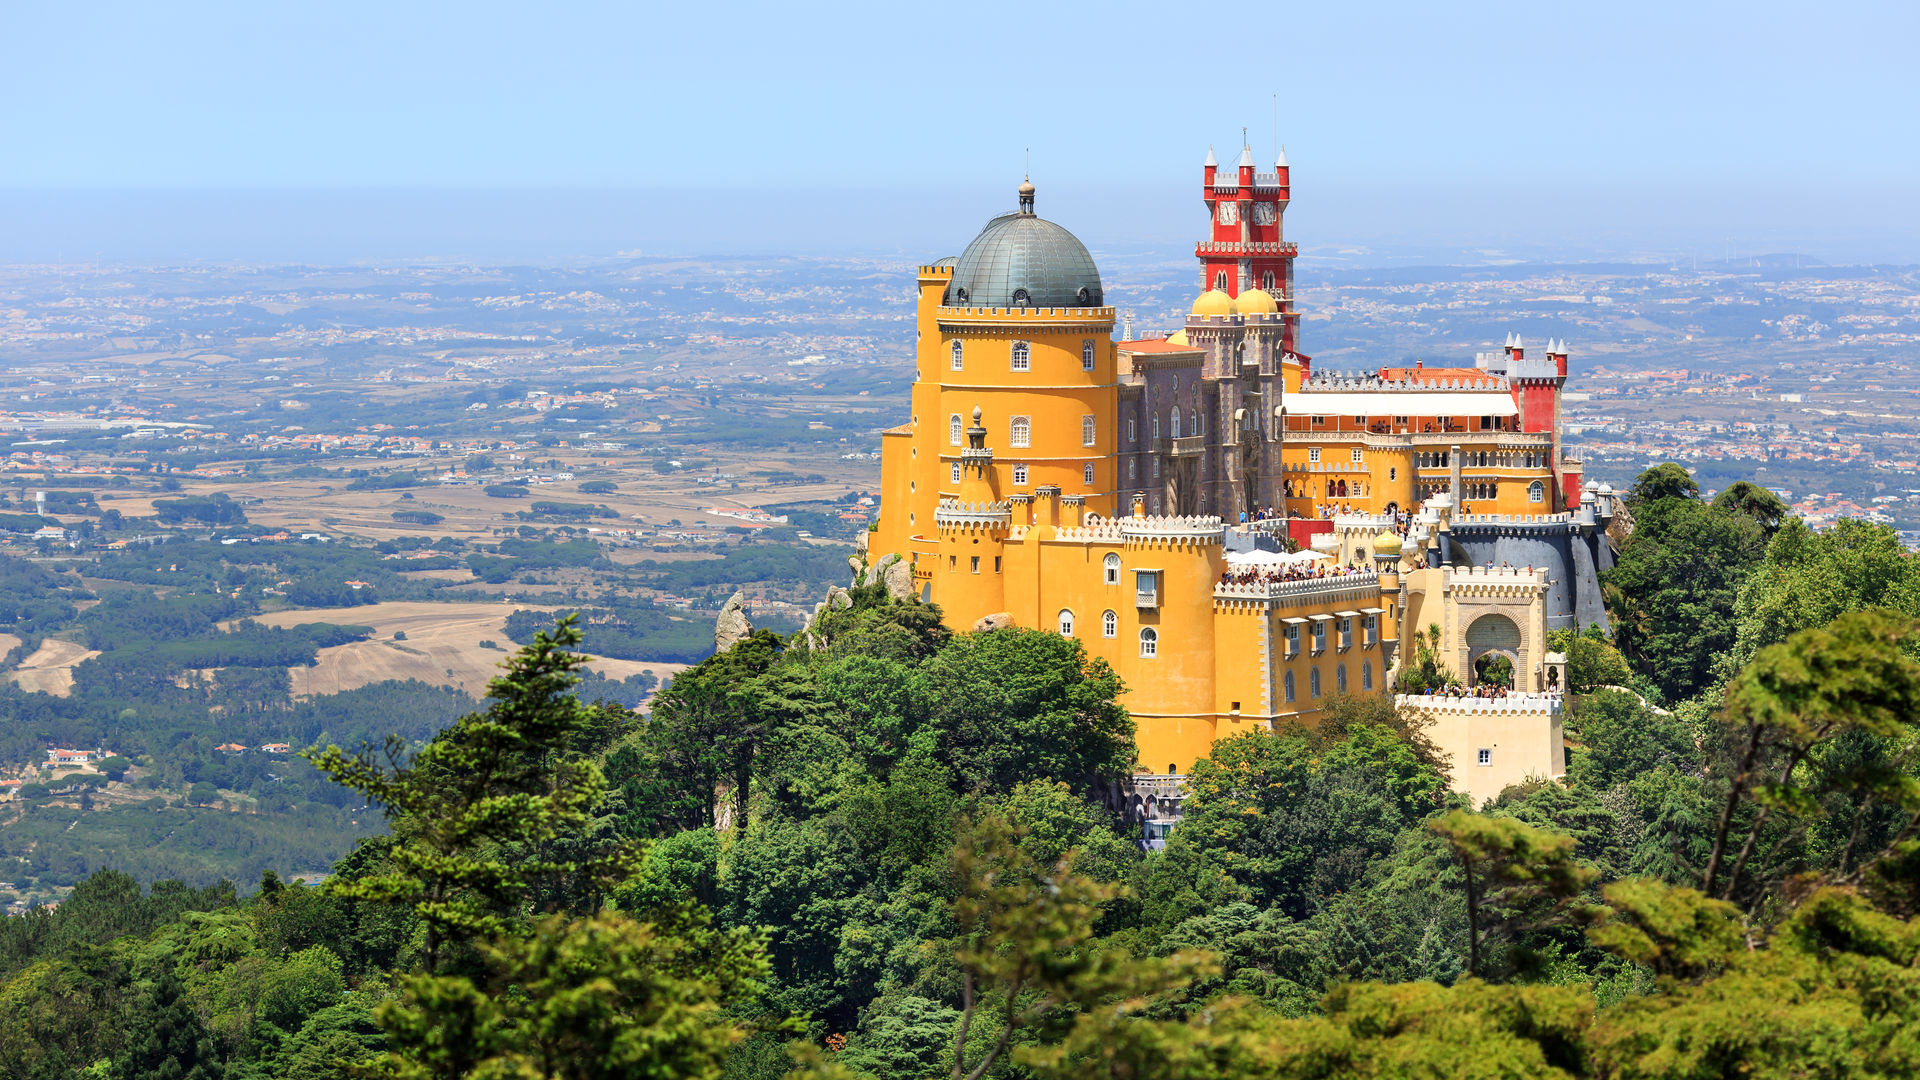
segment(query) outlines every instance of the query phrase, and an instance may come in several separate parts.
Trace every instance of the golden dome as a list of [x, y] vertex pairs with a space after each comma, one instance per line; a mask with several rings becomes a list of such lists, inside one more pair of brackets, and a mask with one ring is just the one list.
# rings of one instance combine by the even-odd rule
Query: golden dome
[[1234, 313], [1234, 302], [1223, 290], [1213, 289], [1203, 293], [1194, 303], [1190, 313], [1194, 316], [1226, 316]]
[[1189, 339], [1184, 329], [1171, 333], [1166, 340], [1170, 345], [1185, 346], [1191, 345]]
[[1376, 554], [1397, 556], [1402, 552], [1403, 542], [1398, 535], [1390, 531], [1384, 531], [1373, 538], [1372, 545]]
[[1257, 288], [1242, 292], [1235, 302], [1235, 311], [1242, 315], [1265, 314], [1273, 314], [1278, 312], [1277, 300], [1270, 294]]

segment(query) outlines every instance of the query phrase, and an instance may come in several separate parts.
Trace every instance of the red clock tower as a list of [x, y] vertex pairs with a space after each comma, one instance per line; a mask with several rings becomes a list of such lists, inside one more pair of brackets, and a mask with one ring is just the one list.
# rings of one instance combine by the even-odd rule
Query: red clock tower
[[1208, 238], [1196, 244], [1196, 255], [1202, 264], [1202, 290], [1217, 289], [1236, 299], [1242, 292], [1258, 288], [1272, 296], [1285, 318], [1284, 349], [1295, 351], [1298, 316], [1295, 312], [1293, 263], [1298, 249], [1284, 238], [1284, 214], [1290, 198], [1290, 169], [1283, 147], [1271, 173], [1257, 172], [1251, 148], [1244, 145], [1236, 170], [1221, 170], [1210, 148], [1203, 169], [1203, 197], [1211, 222]]

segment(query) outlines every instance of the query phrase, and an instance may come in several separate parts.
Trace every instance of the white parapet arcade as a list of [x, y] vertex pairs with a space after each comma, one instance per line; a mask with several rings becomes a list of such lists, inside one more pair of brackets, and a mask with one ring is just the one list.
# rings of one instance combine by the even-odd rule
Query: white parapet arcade
[[1535, 779], [1557, 779], [1565, 775], [1562, 696], [1557, 693], [1530, 693], [1495, 698], [1431, 695], [1397, 695], [1394, 702], [1403, 711], [1421, 715], [1431, 723], [1424, 731], [1449, 762], [1453, 789], [1469, 795], [1477, 806], [1499, 795], [1506, 787]]

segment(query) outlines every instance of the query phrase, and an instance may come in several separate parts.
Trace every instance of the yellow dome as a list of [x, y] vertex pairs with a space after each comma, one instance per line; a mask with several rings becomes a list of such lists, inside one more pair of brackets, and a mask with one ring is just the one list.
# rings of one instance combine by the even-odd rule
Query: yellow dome
[[1171, 333], [1166, 340], [1170, 345], [1187, 346], [1191, 343], [1184, 329]]
[[1399, 555], [1403, 548], [1403, 542], [1398, 535], [1390, 531], [1384, 531], [1373, 538], [1372, 544], [1374, 551], [1380, 555]]
[[1202, 294], [1195, 302], [1190, 313], [1195, 316], [1225, 316], [1234, 313], [1234, 302], [1223, 290], [1213, 289]]
[[1259, 289], [1251, 289], [1242, 293], [1235, 301], [1235, 312], [1246, 315], [1278, 313], [1277, 301], [1271, 294]]

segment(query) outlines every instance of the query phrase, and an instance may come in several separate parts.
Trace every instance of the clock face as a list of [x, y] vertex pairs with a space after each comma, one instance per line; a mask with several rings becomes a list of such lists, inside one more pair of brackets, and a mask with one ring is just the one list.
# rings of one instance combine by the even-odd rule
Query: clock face
[[1222, 225], [1234, 225], [1238, 223], [1238, 204], [1233, 202], [1223, 201], [1218, 204], [1217, 217], [1218, 223]]
[[1277, 207], [1271, 203], [1256, 203], [1253, 207], [1253, 220], [1256, 225], [1273, 225], [1277, 219]]

